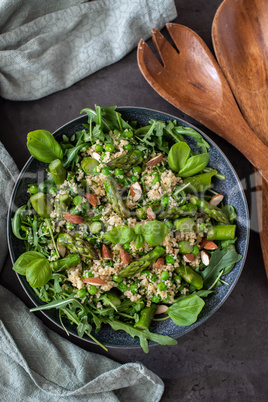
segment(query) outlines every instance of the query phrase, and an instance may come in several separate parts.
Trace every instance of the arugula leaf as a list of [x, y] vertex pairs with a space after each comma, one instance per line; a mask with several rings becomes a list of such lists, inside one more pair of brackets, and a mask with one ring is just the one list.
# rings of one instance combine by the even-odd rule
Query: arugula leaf
[[202, 148], [202, 152], [205, 153], [210, 147], [210, 146], [207, 141], [203, 138], [201, 134], [200, 134], [195, 130], [189, 127], [188, 127], [179, 126], [174, 128], [174, 131], [179, 134], [183, 135], [187, 135], [195, 139], [197, 148]]
[[173, 304], [168, 308], [167, 313], [174, 323], [179, 326], [188, 326], [196, 322], [198, 316], [205, 304], [201, 297], [196, 294], [192, 294], [188, 296], [184, 296], [178, 299], [178, 301]]
[[211, 256], [210, 263], [207, 268], [200, 272], [203, 278], [204, 282], [204, 287], [209, 288], [216, 280], [222, 270], [231, 265], [241, 260], [242, 256], [232, 249], [224, 249], [222, 250], [217, 250], [213, 252]]
[[64, 156], [66, 159], [66, 160], [63, 165], [65, 168], [69, 168], [68, 167], [75, 158], [77, 157], [78, 153], [80, 150], [82, 148], [87, 144], [83, 143], [81, 144], [76, 146], [65, 150], [64, 155]]

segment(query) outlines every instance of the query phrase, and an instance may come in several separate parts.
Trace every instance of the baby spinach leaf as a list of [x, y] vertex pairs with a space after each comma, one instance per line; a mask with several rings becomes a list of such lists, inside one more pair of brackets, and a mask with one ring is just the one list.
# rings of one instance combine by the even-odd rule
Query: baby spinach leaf
[[184, 190], [188, 193], [203, 192], [207, 190], [207, 189], [211, 187], [211, 178], [217, 174], [217, 170], [213, 170], [210, 172], [204, 173], [185, 178], [184, 181], [185, 184], [188, 184], [187, 188]]
[[104, 233], [103, 237], [111, 242], [115, 244], [124, 244], [132, 241], [135, 237], [135, 233], [134, 229], [124, 225], [120, 225], [116, 227], [105, 233]]
[[219, 275], [222, 270], [231, 265], [239, 261], [243, 256], [239, 254], [233, 249], [224, 249], [222, 250], [217, 250], [213, 252], [211, 256], [210, 263], [207, 268], [199, 273], [203, 276], [204, 282], [204, 287], [209, 288], [215, 281]]
[[169, 167], [173, 170], [177, 172], [181, 170], [185, 165], [191, 153], [191, 150], [187, 143], [183, 142], [178, 142], [172, 146], [168, 154], [168, 161]]
[[156, 246], [161, 244], [169, 232], [170, 231], [168, 227], [162, 222], [156, 220], [148, 222], [144, 225], [143, 230], [143, 235], [147, 243], [152, 246]]
[[168, 308], [167, 313], [174, 323], [179, 326], [188, 326], [196, 322], [198, 316], [205, 304], [201, 297], [200, 297], [195, 294], [190, 295], [180, 299]]
[[45, 130], [37, 130], [28, 133], [27, 138], [27, 147], [32, 156], [36, 159], [43, 162], [48, 163], [52, 162], [53, 160], [58, 159], [62, 160], [63, 156], [63, 151], [60, 145], [49, 131]]
[[29, 283], [31, 287], [35, 288], [36, 287], [41, 287], [45, 285], [50, 279], [52, 275], [52, 270], [51, 268], [48, 260], [42, 256], [42, 258], [37, 258], [31, 262], [28, 266], [26, 270], [26, 278]]
[[20, 255], [18, 259], [16, 261], [12, 269], [21, 275], [26, 275], [26, 271], [29, 265], [33, 262], [39, 259], [46, 260], [46, 259], [41, 253], [34, 251], [29, 251]]
[[183, 167], [179, 170], [179, 176], [183, 177], [187, 177], [192, 176], [198, 173], [204, 169], [207, 165], [209, 161], [209, 154], [207, 153], [203, 153], [191, 157], [187, 160]]

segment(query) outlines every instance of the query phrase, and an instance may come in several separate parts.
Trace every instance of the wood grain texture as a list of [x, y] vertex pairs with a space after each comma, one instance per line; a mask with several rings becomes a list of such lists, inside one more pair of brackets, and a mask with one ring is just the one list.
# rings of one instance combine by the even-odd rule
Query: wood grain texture
[[185, 113], [191, 116], [235, 146], [261, 173], [267, 182], [268, 180], [267, 148], [259, 138], [254, 134], [245, 121], [238, 107], [228, 84], [216, 60], [202, 39], [193, 31], [182, 25], [169, 23], [166, 26], [176, 46], [177, 50], [155, 29], [152, 30], [152, 38], [164, 65], [159, 62], [145, 42], [141, 40], [139, 44], [137, 54], [139, 68], [148, 82], [162, 97]]
[[[215, 53], [218, 61], [230, 86], [244, 117], [248, 124], [258, 137], [268, 146], [268, 7], [267, 0], [225, 0], [220, 6], [217, 11], [214, 18], [212, 28], [212, 37]], [[260, 235], [267, 278], [268, 276], [268, 233], [267, 229], [268, 219], [268, 183], [263, 181], [262, 185], [257, 185], [257, 194], [258, 216], [260, 231]], [[266, 151], [265, 158], [268, 166], [268, 153]], [[260, 182], [257, 177], [257, 182]]]

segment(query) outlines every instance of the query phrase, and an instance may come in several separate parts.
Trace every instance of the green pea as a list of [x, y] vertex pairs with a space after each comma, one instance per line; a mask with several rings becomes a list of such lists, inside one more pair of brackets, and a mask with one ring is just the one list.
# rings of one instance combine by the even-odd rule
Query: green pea
[[124, 242], [123, 248], [128, 251], [128, 249], [129, 251], [131, 246], [129, 242], [125, 243]]
[[159, 282], [157, 285], [157, 289], [160, 291], [163, 291], [167, 289], [167, 285], [163, 282]]
[[161, 274], [161, 279], [165, 281], [169, 279], [169, 271], [163, 271]]
[[110, 168], [106, 166], [106, 168], [105, 166], [102, 170], [102, 174], [107, 176], [111, 174]]
[[68, 293], [66, 294], [71, 294], [73, 291], [73, 287], [70, 285], [64, 289], [64, 292]]
[[178, 243], [178, 247], [180, 251], [181, 254], [187, 254], [192, 253], [193, 249], [193, 245], [190, 245], [189, 241], [179, 241]]
[[77, 296], [81, 298], [81, 299], [85, 297], [86, 297], [87, 293], [85, 289], [78, 289], [77, 292]]
[[122, 282], [118, 284], [118, 288], [122, 293], [123, 291], [123, 293], [127, 291], [128, 288], [126, 284]]
[[175, 283], [176, 284], [180, 284], [182, 279], [181, 276], [177, 275], [173, 278], [173, 280]]
[[88, 289], [88, 293], [90, 293], [92, 295], [96, 294], [98, 292], [98, 288], [94, 285], [90, 285]]
[[114, 144], [110, 143], [106, 144], [104, 148], [105, 150], [105, 151], [109, 152], [113, 152], [115, 148]]
[[192, 252], [192, 254], [197, 255], [199, 253], [199, 249], [197, 245], [194, 245]]
[[81, 196], [75, 196], [73, 199], [73, 203], [75, 206], [79, 206], [83, 201], [83, 197]]
[[151, 282], [155, 282], [157, 279], [157, 275], [156, 274], [152, 274], [151, 278]]
[[131, 131], [125, 131], [123, 134], [124, 136], [128, 138], [132, 138], [133, 136], [133, 132]]
[[123, 278], [115, 274], [112, 276], [112, 280], [115, 282], [120, 283], [123, 281]]
[[71, 231], [72, 230], [74, 229], [74, 224], [70, 222], [67, 222], [66, 225], [66, 229]]
[[164, 222], [166, 226], [170, 229], [174, 228], [173, 227], [173, 223], [171, 221], [168, 221]]
[[142, 172], [142, 168], [139, 166], [135, 166], [133, 169], [133, 173], [140, 174]]
[[131, 284], [130, 287], [130, 291], [133, 293], [131, 294], [136, 294], [138, 291], [138, 285], [136, 284]]
[[104, 160], [106, 156], [106, 153], [104, 152], [102, 152], [101, 156], [101, 160]]
[[123, 148], [128, 151], [130, 151], [132, 149], [132, 145], [130, 144], [128, 144], [123, 147]]
[[92, 272], [88, 271], [86, 271], [85, 273], [84, 271], [83, 278], [89, 278], [94, 277], [94, 274]]
[[175, 262], [175, 258], [172, 256], [168, 255], [164, 258], [166, 259], [166, 263], [170, 264], [174, 264]]
[[96, 174], [98, 174], [99, 173], [98, 168], [96, 165], [93, 169], [93, 173]]
[[35, 194], [39, 191], [38, 186], [38, 184], [36, 183], [29, 185], [29, 190], [30, 194]]
[[96, 152], [102, 152], [103, 150], [103, 146], [100, 144], [96, 144], [95, 149]]
[[53, 195], [54, 194], [57, 192], [57, 188], [54, 186], [53, 186], [49, 188], [49, 194]]
[[120, 169], [121, 168], [116, 168], [114, 171], [115, 176], [119, 176], [124, 175], [124, 170]]
[[137, 181], [137, 177], [134, 175], [133, 174], [130, 178], [131, 182], [134, 183]]
[[101, 231], [102, 227], [102, 223], [98, 221], [94, 222], [90, 225], [90, 227], [89, 228], [91, 233], [94, 234], [99, 233]]
[[170, 294], [168, 293], [166, 298], [163, 298], [162, 301], [166, 303], [167, 302], [170, 300]]
[[161, 300], [160, 296], [154, 295], [153, 295], [151, 299], [152, 302], [155, 303], [159, 303]]

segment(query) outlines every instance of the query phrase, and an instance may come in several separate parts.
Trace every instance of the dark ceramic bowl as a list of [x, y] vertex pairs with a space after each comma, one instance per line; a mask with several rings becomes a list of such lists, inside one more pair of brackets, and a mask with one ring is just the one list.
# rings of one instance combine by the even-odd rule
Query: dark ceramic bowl
[[[223, 285], [217, 289], [217, 293], [206, 299], [206, 303], [204, 308], [199, 316], [198, 321], [192, 325], [187, 327], [178, 327], [170, 320], [154, 323], [154, 331], [160, 334], [167, 335], [173, 338], [177, 338], [185, 334], [198, 326], [214, 314], [217, 309], [223, 304], [230, 294], [234, 287], [242, 271], [246, 258], [249, 239], [248, 208], [245, 196], [237, 174], [227, 158], [219, 148], [209, 137], [187, 122], [170, 115], [164, 113], [149, 109], [134, 107], [122, 107], [118, 109], [124, 119], [130, 121], [136, 121], [141, 125], [146, 125], [151, 118], [165, 121], [172, 120], [177, 120], [178, 125], [191, 127], [202, 134], [211, 147], [209, 150], [210, 157], [210, 161], [209, 165], [217, 170], [226, 176], [226, 180], [217, 182], [214, 189], [225, 195], [225, 202], [233, 205], [236, 209], [238, 217], [237, 226], [237, 250], [243, 257], [235, 266], [234, 268], [225, 278], [229, 285]], [[47, 165], [36, 160], [31, 157], [25, 165], [15, 185], [11, 200], [8, 217], [8, 238], [10, 255], [13, 263], [24, 251], [24, 242], [18, 239], [13, 235], [11, 227], [11, 220], [17, 208], [26, 203], [28, 199], [27, 189], [28, 184], [44, 180], [42, 176]], [[97, 334], [94, 334], [99, 341], [109, 347], [117, 347], [122, 348], [139, 347], [139, 339], [134, 339], [127, 334], [121, 331], [114, 331], [109, 327], [104, 326]], [[87, 123], [87, 116], [82, 116], [68, 123], [57, 130], [54, 134], [56, 139], [60, 139], [63, 134], [70, 136], [78, 130], [83, 128], [82, 124]], [[38, 305], [42, 304], [26, 280], [24, 276], [17, 275], [25, 291], [34, 304]], [[56, 310], [49, 310], [42, 313], [57, 325], [61, 326]], [[76, 327], [66, 321], [65, 326], [72, 335], [77, 336]], [[84, 341], [92, 343], [91, 339], [85, 336]]]

